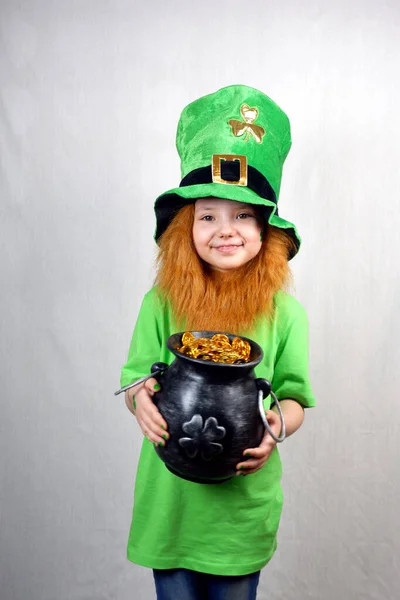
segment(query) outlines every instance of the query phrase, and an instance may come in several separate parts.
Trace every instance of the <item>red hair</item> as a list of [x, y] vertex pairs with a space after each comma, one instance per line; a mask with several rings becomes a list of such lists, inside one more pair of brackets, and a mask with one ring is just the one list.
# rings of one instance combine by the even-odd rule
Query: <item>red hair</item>
[[250, 331], [261, 317], [272, 318], [274, 310], [274, 295], [289, 283], [291, 274], [288, 262], [289, 253], [294, 247], [294, 242], [283, 230], [267, 225], [265, 229], [264, 238], [260, 251], [255, 257], [238, 269], [226, 272], [215, 271], [200, 259], [194, 247], [192, 232], [194, 217], [194, 203], [180, 209], [160, 239], [157, 261], [158, 269], [156, 279], [160, 293], [171, 302], [178, 328], [190, 330], [211, 330], [245, 334]]

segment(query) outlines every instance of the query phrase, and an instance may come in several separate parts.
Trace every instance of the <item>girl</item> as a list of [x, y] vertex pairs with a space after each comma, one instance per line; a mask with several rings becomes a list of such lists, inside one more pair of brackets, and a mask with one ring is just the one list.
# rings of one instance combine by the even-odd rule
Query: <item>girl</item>
[[[153, 362], [171, 363], [174, 357], [166, 348], [165, 342], [172, 333], [183, 330], [213, 330], [245, 335], [255, 340], [264, 349], [264, 358], [256, 369], [256, 375], [270, 380], [282, 407], [288, 436], [294, 433], [303, 423], [304, 408], [314, 405], [307, 369], [307, 319], [302, 305], [282, 290], [290, 279], [288, 260], [298, 252], [300, 241], [295, 226], [278, 216], [277, 204], [283, 164], [291, 145], [289, 120], [278, 106], [258, 90], [235, 84], [199, 99], [184, 109], [178, 125], [177, 146], [181, 159], [183, 177], [179, 187], [160, 196], [155, 204], [159, 248], [156, 286], [145, 295], [134, 331], [126, 365], [122, 369], [121, 385], [125, 386], [149, 373]], [[181, 479], [169, 472], [154, 451], [153, 446], [168, 444], [168, 425], [152, 401], [153, 393], [161, 389], [154, 378], [126, 391], [126, 404], [136, 418], [144, 436], [136, 480], [133, 516], [128, 546], [128, 558], [135, 563], [153, 568], [158, 600], [255, 600], [260, 571], [274, 554], [282, 503], [280, 458], [272, 438], [267, 432], [258, 448], [247, 448], [237, 467], [237, 477], [218, 485], [198, 484]], [[267, 406], [266, 416], [274, 433], [280, 434], [280, 420], [275, 410]]]

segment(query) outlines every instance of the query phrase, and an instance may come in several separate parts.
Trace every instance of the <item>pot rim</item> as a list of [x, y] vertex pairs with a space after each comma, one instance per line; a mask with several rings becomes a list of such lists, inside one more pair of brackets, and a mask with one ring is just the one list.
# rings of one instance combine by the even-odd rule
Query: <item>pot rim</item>
[[[169, 350], [176, 356], [192, 363], [213, 368], [220, 367], [242, 369], [247, 369], [256, 367], [261, 361], [264, 355], [263, 351], [260, 345], [250, 338], [241, 335], [220, 331], [211, 331], [207, 330], [201, 331], [187, 331], [187, 330], [172, 334], [167, 340], [166, 344]], [[256, 351], [257, 355], [257, 358], [245, 363], [239, 364], [232, 364], [220, 362], [207, 361], [190, 357], [178, 351], [177, 347], [182, 344], [181, 340], [183, 335], [186, 332], [192, 333], [196, 339], [200, 337], [207, 337], [209, 338], [216, 334], [224, 334], [232, 341], [235, 337], [239, 337], [250, 344], [252, 351]]]

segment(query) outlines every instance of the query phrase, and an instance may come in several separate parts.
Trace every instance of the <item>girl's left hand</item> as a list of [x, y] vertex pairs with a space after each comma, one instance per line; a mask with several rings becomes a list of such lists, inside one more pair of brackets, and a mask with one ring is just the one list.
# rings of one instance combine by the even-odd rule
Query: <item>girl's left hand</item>
[[[267, 431], [266, 432], [258, 448], [252, 448], [246, 449], [243, 453], [245, 457], [249, 457], [245, 461], [241, 462], [236, 465], [237, 475], [244, 475], [251, 474], [262, 468], [269, 458], [276, 445], [275, 441]], [[267, 420], [273, 432], [277, 436], [279, 436], [281, 429], [281, 421], [279, 415], [271, 410], [265, 411]]]

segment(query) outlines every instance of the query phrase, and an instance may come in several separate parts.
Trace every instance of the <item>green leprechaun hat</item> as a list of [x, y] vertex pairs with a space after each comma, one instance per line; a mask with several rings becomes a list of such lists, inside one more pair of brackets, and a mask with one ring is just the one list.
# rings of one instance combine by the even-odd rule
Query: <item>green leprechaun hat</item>
[[166, 229], [174, 216], [181, 208], [199, 198], [212, 197], [234, 200], [256, 205], [262, 208], [267, 223], [285, 230], [295, 243], [298, 251], [301, 240], [294, 225], [279, 216], [277, 205], [281, 181], [283, 164], [291, 146], [290, 124], [287, 116], [270, 98], [256, 89], [240, 85], [231, 85], [194, 101], [183, 110], [178, 124], [176, 144], [181, 161], [181, 171], [182, 179], [179, 187], [168, 191], [158, 197], [155, 203], [157, 226], [155, 236], [156, 242]]

